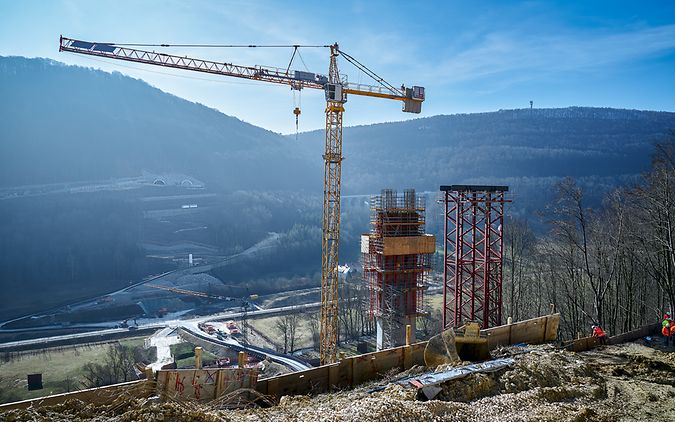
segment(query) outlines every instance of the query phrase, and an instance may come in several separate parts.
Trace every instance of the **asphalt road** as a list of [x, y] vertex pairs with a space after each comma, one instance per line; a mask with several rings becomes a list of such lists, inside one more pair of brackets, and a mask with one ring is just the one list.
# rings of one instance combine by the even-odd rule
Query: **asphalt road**
[[[0, 344], [0, 351], [26, 350], [26, 346], [36, 348], [45, 348], [56, 342], [65, 341], [79, 340], [83, 343], [90, 341], [100, 341], [101, 336], [124, 333], [132, 334], [137, 331], [146, 331], [150, 329], [182, 328], [205, 341], [218, 345], [232, 348], [239, 351], [243, 351], [260, 356], [267, 356], [271, 361], [279, 363], [295, 371], [300, 371], [312, 367], [302, 361], [270, 350], [240, 343], [232, 338], [221, 340], [207, 334], [198, 328], [199, 323], [211, 321], [237, 319], [243, 317], [243, 311], [225, 314], [213, 315], [183, 320], [169, 320], [139, 325], [137, 330], [130, 330], [121, 328], [107, 329], [89, 332], [18, 341]], [[301, 312], [320, 307], [320, 302], [251, 311], [246, 313], [249, 319]]]

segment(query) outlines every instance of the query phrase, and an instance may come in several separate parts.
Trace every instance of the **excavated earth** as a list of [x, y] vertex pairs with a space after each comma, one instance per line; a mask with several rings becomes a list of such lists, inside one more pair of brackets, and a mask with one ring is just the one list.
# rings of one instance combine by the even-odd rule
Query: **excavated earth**
[[[516, 360], [513, 366], [492, 374], [476, 374], [441, 385], [442, 391], [431, 401], [422, 401], [415, 390], [392, 384], [374, 394], [367, 391], [385, 383], [381, 381], [350, 390], [311, 397], [304, 396], [284, 397], [275, 406], [228, 410], [225, 402], [195, 403], [159, 402], [156, 398], [140, 400], [122, 396], [111, 406], [97, 406], [71, 401], [54, 407], [13, 411], [0, 414], [0, 421], [56, 420], [175, 421], [456, 421], [675, 421], [675, 352], [663, 352], [638, 344], [603, 347], [590, 352], [576, 353], [559, 350], [549, 345], [520, 348], [514, 347], [494, 351], [493, 356], [511, 356]], [[424, 368], [413, 368], [409, 373], [421, 372]], [[394, 380], [405, 374], [397, 374], [389, 378]]]

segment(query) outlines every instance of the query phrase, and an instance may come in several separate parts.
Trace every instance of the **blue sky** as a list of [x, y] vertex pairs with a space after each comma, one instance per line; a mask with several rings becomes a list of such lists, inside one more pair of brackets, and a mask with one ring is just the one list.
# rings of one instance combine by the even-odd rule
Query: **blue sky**
[[[424, 85], [428, 92], [422, 116], [527, 107], [532, 99], [535, 107], [600, 106], [675, 111], [675, 2], [595, 1], [458, 2], [372, 1], [312, 2], [292, 1], [88, 1], [60, 0], [28, 1], [0, 0], [0, 56], [48, 57], [62, 62], [120, 72], [141, 79], [167, 92], [213, 107], [243, 120], [282, 133], [294, 132], [293, 104], [301, 102], [301, 131], [324, 127], [324, 104], [322, 92], [305, 90], [299, 99], [286, 87], [92, 58], [58, 51], [58, 35], [102, 42], [274, 44], [327, 44], [337, 41], [345, 50], [395, 85]], [[173, 53], [248, 65], [287, 66], [291, 49], [171, 49]], [[399, 102], [351, 96], [346, 106], [345, 125], [355, 125], [419, 117], [401, 112]], [[327, 73], [328, 51], [321, 49], [301, 50], [303, 60], [311, 71]], [[353, 81], [369, 81], [343, 59], [340, 69]], [[298, 61], [294, 67], [303, 70], [304, 66]]]

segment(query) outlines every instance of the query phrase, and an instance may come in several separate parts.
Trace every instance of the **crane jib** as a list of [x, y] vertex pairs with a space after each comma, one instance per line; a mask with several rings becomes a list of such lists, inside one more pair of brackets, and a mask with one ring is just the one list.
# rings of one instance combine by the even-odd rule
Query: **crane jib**
[[[245, 66], [228, 63], [192, 58], [151, 51], [140, 50], [117, 45], [113, 43], [103, 43], [84, 41], [61, 37], [59, 50], [74, 53], [173, 68], [280, 84], [287, 85], [296, 90], [307, 88], [325, 90], [329, 87], [327, 76], [316, 73], [263, 66]], [[424, 88], [415, 86], [411, 88], [403, 87], [399, 90], [386, 87], [363, 84], [354, 84], [345, 82], [341, 84], [343, 93], [346, 94], [399, 100], [404, 102], [404, 111], [419, 113], [421, 109], [421, 104], [424, 100]]]
[[287, 72], [283, 69], [260, 66], [244, 66], [221, 62], [179, 56], [118, 46], [111, 43], [100, 43], [61, 38], [60, 51], [64, 51], [94, 56], [174, 68], [248, 79], [290, 85], [296, 89], [303, 88], [323, 89], [327, 80], [326, 76], [314, 74], [314, 81], [308, 78], [309, 73], [295, 71]]

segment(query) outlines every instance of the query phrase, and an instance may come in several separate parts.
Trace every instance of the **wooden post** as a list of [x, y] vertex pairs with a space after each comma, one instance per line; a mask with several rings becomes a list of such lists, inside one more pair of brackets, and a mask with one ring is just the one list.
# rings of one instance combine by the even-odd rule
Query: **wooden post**
[[244, 368], [246, 364], [246, 352], [242, 351], [240, 351], [238, 355], [238, 367], [240, 368]]
[[145, 368], [146, 381], [145, 386], [146, 384], [146, 389], [149, 394], [153, 394], [154, 386], [155, 383], [153, 369], [149, 366]]
[[197, 369], [201, 369], [202, 367], [202, 347], [197, 346], [194, 350], [195, 360], [195, 368]]
[[408, 345], [403, 347], [403, 369], [405, 370], [410, 369], [413, 365], [413, 347], [412, 345]]
[[279, 386], [279, 376], [275, 377], [272, 377], [267, 380], [268, 384], [268, 387], [267, 394], [276, 398], [278, 399], [281, 397], [277, 397], [278, 390]]
[[345, 356], [345, 352], [340, 352], [339, 355], [339, 360], [344, 360], [346, 355]]
[[328, 366], [328, 391], [332, 391], [337, 387], [339, 380], [339, 368], [343, 365], [343, 361], [341, 360], [336, 363]]
[[405, 331], [405, 345], [402, 350], [403, 354], [403, 369], [406, 370], [412, 367], [412, 348], [411, 344], [412, 334], [412, 326], [407, 323]]
[[224, 377], [225, 373], [223, 369], [218, 369], [217, 376], [216, 375], [216, 380], [215, 399], [219, 398], [222, 394], [224, 389]]

